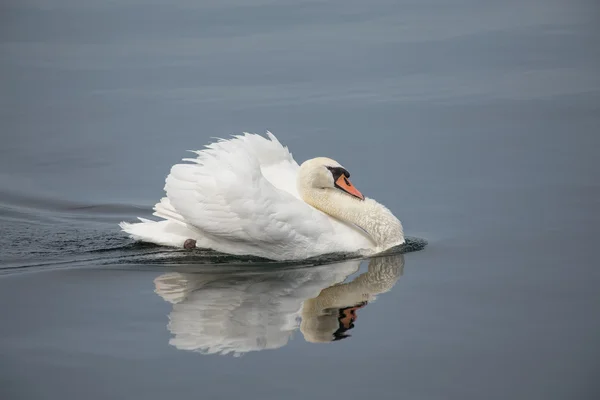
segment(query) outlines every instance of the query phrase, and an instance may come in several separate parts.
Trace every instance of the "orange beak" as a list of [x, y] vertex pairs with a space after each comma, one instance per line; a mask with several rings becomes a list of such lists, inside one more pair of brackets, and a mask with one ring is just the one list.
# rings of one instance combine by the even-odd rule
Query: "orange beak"
[[340, 177], [336, 180], [335, 185], [340, 189], [355, 197], [359, 198], [360, 200], [364, 200], [364, 196], [361, 193], [361, 192], [356, 189], [345, 175], [340, 175]]

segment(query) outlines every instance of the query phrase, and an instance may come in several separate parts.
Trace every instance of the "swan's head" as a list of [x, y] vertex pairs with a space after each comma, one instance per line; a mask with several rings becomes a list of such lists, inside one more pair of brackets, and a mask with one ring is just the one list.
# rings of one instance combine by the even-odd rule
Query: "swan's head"
[[297, 179], [297, 183], [298, 191], [304, 199], [308, 193], [314, 193], [315, 191], [330, 190], [337, 190], [345, 193], [359, 200], [364, 200], [364, 196], [352, 184], [349, 179], [350, 173], [336, 161], [325, 157], [319, 157], [305, 161], [300, 168]]

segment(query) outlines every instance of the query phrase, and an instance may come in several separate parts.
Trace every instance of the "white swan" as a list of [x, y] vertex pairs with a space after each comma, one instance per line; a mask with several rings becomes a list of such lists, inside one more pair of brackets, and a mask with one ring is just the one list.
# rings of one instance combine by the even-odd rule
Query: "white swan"
[[298, 165], [287, 148], [282, 146], [272, 133], [267, 132], [268, 139], [256, 134], [246, 134], [209, 144], [205, 150], [195, 151], [197, 158], [185, 159], [190, 164], [176, 164], [172, 168], [165, 185], [166, 196], [154, 207], [154, 215], [165, 220], [159, 221], [140, 219], [140, 223], [121, 222], [120, 227], [134, 239], [169, 246], [182, 247], [188, 238], [196, 241], [196, 246], [236, 255], [251, 255], [278, 260], [298, 260], [329, 253], [342, 252], [372, 255], [405, 242], [401, 223], [386, 207], [362, 195], [349, 181], [350, 173], [337, 162], [328, 158], [315, 158]]

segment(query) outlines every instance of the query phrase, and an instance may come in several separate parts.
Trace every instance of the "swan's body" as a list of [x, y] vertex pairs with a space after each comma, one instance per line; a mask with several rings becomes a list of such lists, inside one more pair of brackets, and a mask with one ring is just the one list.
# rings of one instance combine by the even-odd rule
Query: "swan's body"
[[348, 180], [349, 174], [336, 161], [325, 158], [311, 159], [299, 166], [288, 151], [271, 133], [267, 132], [269, 139], [253, 134], [246, 134], [230, 140], [222, 140], [207, 146], [206, 150], [196, 151], [197, 158], [184, 160], [192, 163], [174, 165], [166, 181], [165, 189], [167, 196], [154, 206], [154, 215], [165, 219], [159, 222], [142, 219], [140, 223], [121, 223], [121, 228], [135, 239], [167, 246], [182, 247], [187, 239], [196, 240], [196, 246], [236, 255], [250, 255], [279, 260], [295, 260], [336, 252], [374, 254], [403, 243], [404, 237], [400, 221], [384, 206], [371, 199], [364, 199]]

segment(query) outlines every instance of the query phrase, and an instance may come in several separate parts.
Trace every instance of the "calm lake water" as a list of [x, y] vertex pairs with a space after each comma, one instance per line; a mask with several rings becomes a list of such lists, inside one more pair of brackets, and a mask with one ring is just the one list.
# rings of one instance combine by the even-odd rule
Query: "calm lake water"
[[[600, 220], [599, 150], [600, 146], [600, 7], [592, 1], [443, 1], [97, 0], [7, 1], [0, 6], [0, 379], [1, 399], [155, 399], [178, 398], [227, 399], [600, 399], [600, 272], [596, 255]], [[255, 264], [199, 251], [194, 253], [135, 244], [118, 230], [117, 222], [150, 216], [171, 165], [216, 137], [270, 130], [301, 160], [318, 156], [334, 157], [350, 170], [356, 187], [389, 207], [403, 222], [407, 235], [428, 240], [425, 250], [362, 261], [330, 261], [325, 265]]]

